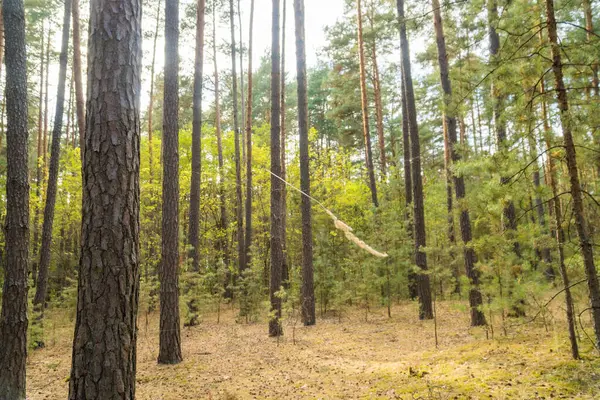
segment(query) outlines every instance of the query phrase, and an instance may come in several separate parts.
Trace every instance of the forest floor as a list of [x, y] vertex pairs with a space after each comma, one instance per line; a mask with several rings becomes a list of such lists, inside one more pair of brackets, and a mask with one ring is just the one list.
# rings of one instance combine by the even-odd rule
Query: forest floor
[[[509, 321], [506, 335], [496, 326], [494, 340], [484, 328], [470, 328], [465, 303], [443, 302], [438, 305], [438, 346], [436, 350], [433, 321], [418, 321], [416, 303], [403, 303], [392, 308], [392, 318], [388, 318], [386, 308], [371, 310], [365, 322], [365, 311], [358, 310], [336, 317], [318, 319], [316, 326], [307, 328], [287, 322], [285, 326], [286, 335], [280, 339], [268, 338], [266, 323], [235, 323], [236, 312], [228, 308], [222, 312], [218, 324], [215, 315], [206, 315], [200, 325], [182, 330], [183, 362], [175, 366], [159, 366], [156, 362], [158, 351], [158, 314], [151, 314], [147, 324], [140, 317], [137, 370], [137, 398], [141, 400], [217, 399], [497, 399], [600, 398], [600, 360], [583, 339], [584, 361], [573, 361], [570, 356], [565, 324], [560, 320], [528, 323], [518, 320]], [[69, 318], [54, 311], [46, 322], [46, 348], [30, 352], [28, 367], [28, 400], [65, 399], [68, 391], [73, 323]]]

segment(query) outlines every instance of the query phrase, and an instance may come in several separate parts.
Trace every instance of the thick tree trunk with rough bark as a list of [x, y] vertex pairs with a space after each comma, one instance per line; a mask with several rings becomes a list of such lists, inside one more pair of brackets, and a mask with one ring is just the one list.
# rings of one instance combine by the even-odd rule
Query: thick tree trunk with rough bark
[[404, 11], [404, 0], [397, 0], [397, 10], [400, 23], [400, 41], [402, 57], [403, 81], [405, 91], [411, 149], [411, 160], [413, 207], [413, 213], [415, 248], [415, 262], [417, 266], [423, 273], [417, 274], [416, 284], [419, 301], [419, 319], [433, 319], [433, 311], [431, 291], [429, 277], [426, 273], [427, 269], [427, 257], [423, 249], [426, 245], [423, 186], [421, 173], [420, 144], [413, 84], [410, 60], [410, 52], [406, 29]]
[[235, 206], [236, 218], [236, 226], [238, 258], [238, 272], [241, 273], [246, 267], [245, 256], [244, 233], [243, 218], [244, 220], [241, 167], [240, 134], [240, 130], [238, 104], [238, 81], [236, 63], [236, 47], [234, 13], [234, 0], [229, 0], [230, 10], [230, 23], [231, 45], [232, 86], [233, 108], [234, 136], [235, 160], [236, 184], [236, 202]]
[[[460, 208], [460, 226], [464, 257], [465, 271], [470, 283], [469, 300], [471, 311], [471, 326], [477, 326], [486, 325], [486, 320], [481, 308], [483, 303], [482, 296], [479, 290], [480, 274], [475, 266], [476, 260], [476, 254], [471, 244], [472, 238], [471, 224], [469, 211], [465, 203], [466, 190], [463, 176], [453, 174], [453, 181], [457, 202]], [[434, 24], [438, 54], [438, 62], [440, 70], [440, 78], [444, 96], [444, 116], [448, 134], [446, 147], [453, 163], [459, 162], [461, 158], [460, 154], [457, 150], [458, 143], [457, 132], [457, 120], [453, 109], [452, 88], [449, 73], [448, 57], [447, 53], [439, 0], [432, 0], [434, 15]]]
[[85, 142], [85, 104], [82, 81], [82, 67], [80, 43], [81, 42], [80, 31], [80, 21], [79, 10], [80, 4], [79, 0], [72, 0], [73, 40], [73, 78], [75, 85], [76, 111], [81, 155], [83, 155], [83, 146]]
[[573, 211], [588, 284], [591, 311], [596, 339], [596, 346], [600, 346], [600, 288], [593, 252], [593, 241], [590, 236], [584, 210], [583, 195], [579, 178], [575, 145], [572, 133], [568, 97], [563, 78], [563, 66], [561, 56], [561, 49], [558, 42], [557, 27], [555, 16], [553, 0], [545, 0], [546, 6], [547, 25], [552, 54], [552, 68], [555, 78], [555, 92], [559, 110], [570, 183], [570, 188], [573, 204]]
[[4, 281], [0, 324], [0, 400], [24, 400], [26, 396], [26, 371], [28, 318], [27, 314], [29, 225], [28, 139], [27, 65], [26, 56], [24, 4], [22, 0], [2, 0], [3, 23], [6, 30], [5, 40], [6, 62], [7, 159], [5, 238], [6, 261], [4, 265]]
[[282, 301], [278, 294], [282, 283], [283, 254], [282, 241], [282, 223], [281, 216], [283, 183], [280, 179], [281, 175], [281, 149], [280, 120], [281, 104], [280, 100], [281, 92], [280, 82], [281, 76], [280, 51], [280, 25], [279, 21], [280, 7], [280, 0], [272, 0], [272, 27], [271, 68], [271, 129], [270, 133], [271, 141], [271, 226], [270, 250], [271, 254], [270, 301], [271, 305], [270, 309], [272, 314], [269, 321], [269, 336], [279, 336], [283, 334], [281, 322]]
[[305, 29], [305, 21], [304, 0], [294, 0], [296, 49], [297, 83], [299, 140], [301, 189], [305, 195], [301, 196], [302, 230], [302, 287], [301, 291], [302, 311], [302, 319], [305, 326], [316, 324], [315, 307], [313, 255], [312, 216], [310, 193], [310, 166], [308, 128], [309, 130], [306, 60]]
[[179, 121], [178, 117], [179, 97], [178, 91], [179, 61], [179, 0], [165, 0], [165, 58], [164, 83], [163, 122], [163, 151], [162, 226], [162, 257], [160, 273], [160, 340], [158, 362], [162, 364], [175, 364], [182, 361], [179, 306], [179, 286], [178, 282], [179, 264], [179, 250], [178, 246], [179, 230], [179, 174], [178, 137]]
[[[141, 86], [141, 0], [124, 0], [116, 7], [110, 0], [98, 0], [91, 2], [88, 86], [85, 141], [83, 163], [83, 201], [81, 254], [79, 272], [77, 313], [69, 388], [69, 400], [135, 399], [136, 347], [137, 332], [136, 321], [139, 291], [139, 202], [140, 140], [139, 97]], [[116, 57], [106, 58], [109, 53]], [[118, 116], [118, 123], [113, 119]]]
[[60, 156], [61, 137], [63, 124], [66, 78], [68, 54], [68, 47], [70, 35], [71, 5], [71, 0], [65, 0], [64, 11], [62, 36], [56, 106], [56, 110], [52, 135], [50, 167], [46, 193], [46, 199], [44, 213], [44, 219], [42, 231], [42, 239], [40, 251], [40, 258], [35, 297], [32, 304], [41, 308], [45, 308], [45, 304], [47, 293], [48, 275], [51, 253], [52, 234], [58, 181], [58, 172]]
[[203, 78], [204, 44], [205, 10], [205, 0], [197, 0], [196, 39], [195, 60], [194, 81], [193, 104], [192, 145], [192, 170], [190, 194], [189, 225], [189, 234], [188, 243], [190, 247], [190, 252], [189, 257], [192, 261], [192, 270], [196, 272], [200, 271], [199, 262], [199, 253], [200, 235], [199, 231], [200, 205], [201, 165], [201, 144], [202, 110]]
[[361, 95], [362, 120], [365, 151], [365, 160], [373, 205], [377, 207], [379, 206], [372, 154], [372, 150], [369, 123], [369, 119], [366, 80], [366, 67], [364, 47], [361, 0], [357, 0], [357, 18], [358, 32], [357, 30], [359, 53], [360, 83]]

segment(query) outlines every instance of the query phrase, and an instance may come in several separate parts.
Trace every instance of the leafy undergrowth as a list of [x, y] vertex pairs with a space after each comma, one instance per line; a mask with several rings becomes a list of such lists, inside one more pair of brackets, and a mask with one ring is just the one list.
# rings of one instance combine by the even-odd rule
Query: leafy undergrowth
[[[184, 363], [174, 366], [159, 366], [156, 362], [158, 351], [158, 315], [151, 315], [147, 325], [142, 317], [140, 321], [138, 348], [137, 398], [151, 400], [172, 399], [389, 399], [501, 399], [600, 398], [600, 360], [585, 346], [586, 356], [583, 361], [571, 361], [564, 323], [560, 321], [543, 326], [536, 323], [522, 324], [514, 320], [506, 335], [488, 339], [484, 328], [471, 328], [463, 305], [452, 302], [438, 304], [438, 329], [439, 347], [435, 349], [434, 322], [417, 320], [416, 303], [405, 303], [392, 308], [392, 318], [388, 320], [386, 310], [376, 310], [370, 314], [366, 323], [364, 312], [346, 313], [342, 318], [319, 319], [316, 327], [295, 326], [295, 345], [292, 339], [292, 325], [286, 324], [286, 335], [279, 340], [267, 338], [266, 323], [242, 324], [235, 323], [236, 311], [223, 311], [219, 325], [215, 316], [206, 316], [199, 326], [182, 329]], [[46, 348], [31, 352], [28, 367], [28, 398], [34, 400], [67, 398], [72, 324], [55, 314], [46, 323]]]

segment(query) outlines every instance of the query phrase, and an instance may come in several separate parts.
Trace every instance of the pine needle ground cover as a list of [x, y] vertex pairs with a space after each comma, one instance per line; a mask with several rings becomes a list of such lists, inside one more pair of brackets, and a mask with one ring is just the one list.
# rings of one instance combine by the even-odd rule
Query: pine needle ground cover
[[[415, 303], [403, 303], [392, 308], [392, 319], [387, 319], [387, 310], [372, 309], [365, 322], [365, 311], [357, 309], [319, 319], [317, 326], [305, 328], [291, 320], [286, 321], [285, 337], [269, 339], [263, 321], [252, 324], [236, 323], [237, 310], [222, 309], [218, 325], [216, 315], [205, 315], [199, 326], [182, 329], [183, 362], [175, 366], [158, 366], [158, 314], [151, 314], [146, 324], [144, 315], [140, 315], [137, 363], [137, 398], [143, 400], [212, 399], [534, 399], [592, 399], [600, 397], [600, 361], [586, 342], [585, 334], [580, 331], [584, 359], [576, 362], [570, 358], [565, 322], [559, 319], [536, 320], [528, 323], [522, 320], [506, 320], [506, 335], [496, 326], [494, 338], [483, 328], [468, 329], [469, 321], [462, 302], [443, 302], [437, 305], [439, 347], [435, 348], [434, 321], [418, 321]], [[51, 313], [46, 325], [46, 348], [30, 352], [28, 363], [28, 398], [32, 400], [64, 399], [67, 395], [72, 341], [72, 322], [62, 315]]]

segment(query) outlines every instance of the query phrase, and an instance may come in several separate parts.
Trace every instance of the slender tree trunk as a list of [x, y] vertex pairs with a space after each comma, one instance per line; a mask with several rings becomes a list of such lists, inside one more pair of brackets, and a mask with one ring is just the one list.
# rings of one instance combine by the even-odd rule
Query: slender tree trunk
[[67, 121], [66, 120], [65, 133], [65, 145], [68, 147], [70, 143], [69, 138], [69, 136], [71, 128], [71, 120], [73, 101], [73, 81], [72, 77], [71, 77], [69, 85], [69, 97], [66, 115]]
[[200, 237], [199, 233], [200, 211], [201, 160], [201, 145], [202, 111], [203, 77], [204, 45], [205, 5], [205, 0], [197, 0], [196, 40], [194, 82], [193, 105], [192, 148], [192, 171], [190, 195], [189, 224], [189, 236], [188, 243], [191, 248], [189, 256], [192, 260], [192, 270], [196, 272], [200, 271], [199, 262], [199, 253]]
[[47, 295], [48, 275], [51, 253], [52, 233], [57, 190], [60, 154], [61, 137], [63, 121], [68, 52], [70, 33], [71, 0], [65, 0], [60, 59], [55, 118], [52, 136], [52, 144], [49, 174], [46, 193], [46, 200], [45, 204], [39, 267], [35, 296], [33, 302], [34, 305], [44, 309]]
[[[228, 233], [228, 221], [226, 205], [225, 188], [224, 165], [222, 142], [221, 115], [220, 104], [220, 84], [217, 60], [216, 29], [216, 7], [213, 6], [213, 59], [215, 90], [215, 127], [217, 140], [219, 183], [220, 213], [220, 219], [221, 237], [219, 241], [219, 245], [222, 255], [226, 270], [229, 270], [229, 249], [227, 237]], [[232, 296], [227, 289], [226, 297]]]
[[[506, 123], [504, 115], [505, 101], [505, 96], [499, 90], [496, 84], [493, 82], [491, 91], [493, 98], [493, 114], [496, 138], [499, 152], [508, 152], [507, 142]], [[489, 47], [491, 58], [493, 62], [499, 62], [500, 39], [495, 26], [498, 20], [497, 4], [497, 0], [488, 0], [488, 17], [489, 39]], [[513, 200], [506, 201], [503, 211], [503, 225], [513, 243], [513, 250], [517, 258], [521, 259], [521, 249], [519, 241], [514, 237], [517, 229], [516, 212]], [[501, 176], [501, 184], [505, 186], [508, 182], [508, 177]]]
[[415, 101], [410, 60], [410, 53], [404, 14], [404, 0], [397, 0], [397, 8], [400, 25], [400, 41], [402, 57], [403, 80], [405, 91], [407, 111], [409, 126], [411, 149], [411, 164], [413, 196], [413, 213], [415, 248], [415, 260], [417, 267], [424, 272], [417, 275], [417, 289], [419, 300], [419, 319], [433, 319], [433, 309], [429, 276], [427, 274], [427, 257], [423, 249], [426, 245], [426, 238], [423, 188], [421, 170], [421, 153]]
[[248, 73], [248, 96], [246, 104], [246, 122], [245, 126], [246, 132], [245, 138], [246, 142], [246, 195], [245, 214], [246, 218], [245, 231], [245, 253], [246, 267], [251, 265], [252, 224], [252, 199], [253, 195], [252, 184], [253, 177], [252, 164], [252, 112], [253, 90], [252, 62], [253, 50], [253, 36], [254, 14], [254, 0], [251, 0], [250, 20], [249, 24], [248, 67], [247, 75]]
[[[452, 183], [452, 179], [450, 145], [448, 134], [448, 126], [445, 115], [444, 113], [443, 118], [444, 155], [444, 164], [446, 184], [447, 221], [447, 235], [450, 246], [455, 247], [456, 245], [456, 241], [454, 217], [454, 200]], [[460, 293], [460, 276], [457, 267], [453, 265], [451, 273], [455, 280], [455, 286], [454, 293]], [[450, 257], [454, 262], [456, 257], [454, 250], [450, 250]]]
[[[283, 4], [282, 23], [281, 61], [281, 78], [280, 82], [281, 86], [281, 159], [281, 178], [287, 180], [286, 167], [286, 96], [285, 92], [286, 88], [285, 75], [286, 37], [286, 28], [287, 0], [282, 0]], [[282, 187], [282, 208], [281, 212], [282, 230], [282, 240], [283, 256], [282, 277], [283, 283], [286, 290], [289, 286], [289, 268], [287, 256], [287, 189], [285, 183]]]
[[179, 97], [178, 93], [179, 57], [178, 53], [179, 43], [179, 0], [165, 0], [165, 61], [164, 84], [163, 125], [163, 151], [162, 234], [162, 257], [160, 279], [160, 339], [158, 364], [176, 364], [182, 361], [180, 329], [178, 273], [179, 269], [179, 250], [178, 246], [179, 230], [179, 175], [178, 136], [179, 122], [178, 115]]
[[[594, 39], [594, 33], [593, 14], [592, 9], [591, 0], [583, 0], [583, 6], [585, 18], [586, 26], [586, 37], [588, 42], [592, 42]], [[591, 67], [592, 73], [592, 85], [594, 92], [594, 96], [600, 96], [600, 80], [598, 74], [598, 63], [594, 62]]]
[[150, 74], [150, 87], [148, 111], [148, 136], [150, 181], [152, 184], [154, 172], [153, 164], [154, 166], [153, 147], [153, 117], [154, 95], [155, 73], [157, 42], [159, 32], [160, 20], [161, 0], [158, 0], [156, 13], [155, 28], [153, 39], [152, 58]]
[[[466, 190], [463, 176], [454, 174], [453, 179], [457, 202], [460, 208], [460, 226], [464, 257], [465, 271], [470, 283], [469, 300], [471, 312], [471, 326], [480, 326], [486, 324], [485, 316], [481, 310], [483, 302], [481, 292], [479, 291], [480, 275], [475, 266], [476, 260], [476, 255], [471, 243], [472, 237], [470, 214], [465, 202]], [[448, 132], [447, 149], [453, 163], [459, 162], [461, 157], [456, 148], [458, 144], [457, 135], [457, 120], [454, 114], [452, 99], [452, 88], [449, 73], [448, 61], [439, 0], [432, 0], [434, 15], [434, 24], [436, 35], [441, 84], [444, 94], [444, 117]]]
[[33, 233], [33, 243], [31, 244], [33, 251], [32, 277], [34, 282], [37, 277], [39, 230], [39, 223], [42, 200], [43, 172], [42, 155], [43, 150], [44, 118], [43, 111], [44, 77], [45, 65], [44, 48], [44, 33], [42, 24], [40, 52], [40, 82], [39, 91], [38, 124], [37, 146], [36, 163], [36, 197], [34, 214]]
[[[238, 23], [239, 25], [239, 51], [240, 73], [240, 84], [241, 114], [240, 141], [241, 150], [242, 162], [241, 168], [243, 169], [243, 164], [246, 160], [245, 139], [245, 121], [246, 123], [245, 114], [246, 109], [245, 98], [244, 68], [243, 63], [243, 31], [242, 16], [240, 0], [237, 0]], [[245, 248], [245, 242], [244, 245]]]
[[27, 316], [29, 221], [28, 141], [27, 65], [26, 54], [24, 5], [22, 0], [2, 0], [3, 23], [6, 29], [5, 44], [6, 57], [7, 153], [5, 239], [6, 261], [4, 265], [4, 278], [0, 327], [0, 389], [0, 400], [24, 400], [26, 396], [26, 369], [28, 316]]
[[81, 155], [83, 155], [83, 145], [85, 142], [85, 105], [82, 81], [82, 67], [80, 43], [81, 43], [80, 32], [80, 21], [79, 10], [80, 4], [79, 0], [72, 0], [73, 37], [73, 79], [75, 83], [76, 109]]
[[270, 134], [271, 140], [271, 236], [270, 240], [271, 262], [270, 297], [272, 315], [269, 321], [269, 336], [279, 336], [283, 334], [281, 323], [282, 300], [278, 295], [282, 282], [282, 271], [284, 259], [282, 244], [282, 199], [283, 183], [280, 179], [281, 175], [281, 151], [280, 134], [281, 90], [280, 83], [281, 75], [280, 52], [280, 26], [279, 22], [280, 8], [280, 0], [272, 0], [272, 27], [271, 68], [271, 130]]
[[315, 307], [313, 256], [312, 213], [310, 195], [310, 166], [308, 128], [309, 130], [306, 62], [305, 23], [304, 0], [294, 0], [296, 49], [297, 79], [298, 114], [301, 188], [304, 194], [301, 198], [302, 228], [302, 287], [301, 291], [302, 311], [302, 319], [305, 326], [316, 324]]
[[588, 283], [589, 295], [596, 339], [596, 347], [600, 346], [600, 287], [596, 267], [594, 262], [592, 237], [590, 237], [584, 210], [583, 195], [579, 178], [575, 146], [571, 128], [571, 120], [569, 114], [569, 106], [567, 92], [564, 84], [561, 55], [561, 50], [558, 43], [557, 26], [555, 17], [553, 0], [545, 0], [546, 8], [548, 33], [552, 51], [552, 68], [555, 78], [555, 89], [557, 101], [560, 112], [560, 118], [570, 182], [570, 188], [573, 204], [573, 211]]
[[359, 51], [360, 82], [361, 94], [361, 103], [364, 141], [365, 145], [365, 157], [372, 200], [374, 206], [378, 208], [378, 198], [372, 155], [372, 150], [369, 126], [369, 119], [366, 80], [366, 72], [364, 46], [361, 0], [357, 0], [358, 41]]
[[51, 38], [53, 33], [51, 28], [49, 26], [46, 48], [46, 62], [44, 100], [44, 121], [43, 146], [43, 160], [42, 164], [43, 176], [44, 185], [47, 177], [47, 170], [48, 166], [47, 159], [48, 145], [47, 141], [48, 135], [49, 106], [49, 76], [50, 58]]
[[[376, 125], [378, 136], [379, 151], [380, 159], [382, 180], [385, 181], [387, 172], [387, 163], [385, 145], [385, 140], [383, 118], [383, 111], [381, 87], [381, 83], [377, 57], [376, 37], [374, 35], [371, 47], [371, 54], [373, 74], [373, 84], [375, 105], [376, 117]], [[374, 32], [373, 19], [373, 15], [369, 19], [371, 31]]]
[[[410, 240], [414, 240], [414, 223], [413, 216], [410, 210], [413, 206], [412, 175], [412, 167], [409, 120], [408, 113], [404, 74], [403, 67], [401, 72], [401, 88], [402, 126], [403, 145], [403, 149], [405, 201], [405, 210], [404, 217], [407, 231], [407, 235]], [[417, 275], [411, 268], [408, 272], [408, 287], [409, 297], [414, 300], [418, 297], [417, 282]], [[415, 262], [413, 257], [413, 262]]]
[[231, 44], [232, 87], [233, 107], [234, 133], [235, 160], [236, 178], [236, 204], [235, 209], [236, 213], [238, 261], [238, 272], [240, 273], [246, 268], [245, 257], [244, 232], [243, 220], [244, 216], [242, 189], [241, 161], [240, 144], [240, 132], [238, 104], [238, 81], [236, 67], [236, 47], [234, 13], [234, 0], [230, 0], [230, 22]]
[[[69, 400], [97, 400], [112, 399], [133, 400], [135, 396], [136, 351], [137, 331], [136, 320], [139, 291], [139, 204], [140, 195], [139, 174], [140, 160], [139, 156], [140, 142], [139, 96], [141, 88], [142, 53], [141, 44], [141, 0], [123, 0], [117, 8], [112, 1], [99, 0], [91, 2], [88, 54], [89, 65], [88, 74], [87, 117], [83, 162], [83, 198], [81, 255], [78, 279], [78, 300], [69, 389]], [[120, 115], [119, 124], [114, 123], [114, 115]], [[107, 52], [113, 52], [116, 57], [106, 58]], [[115, 178], [121, 183], [115, 185]]]

